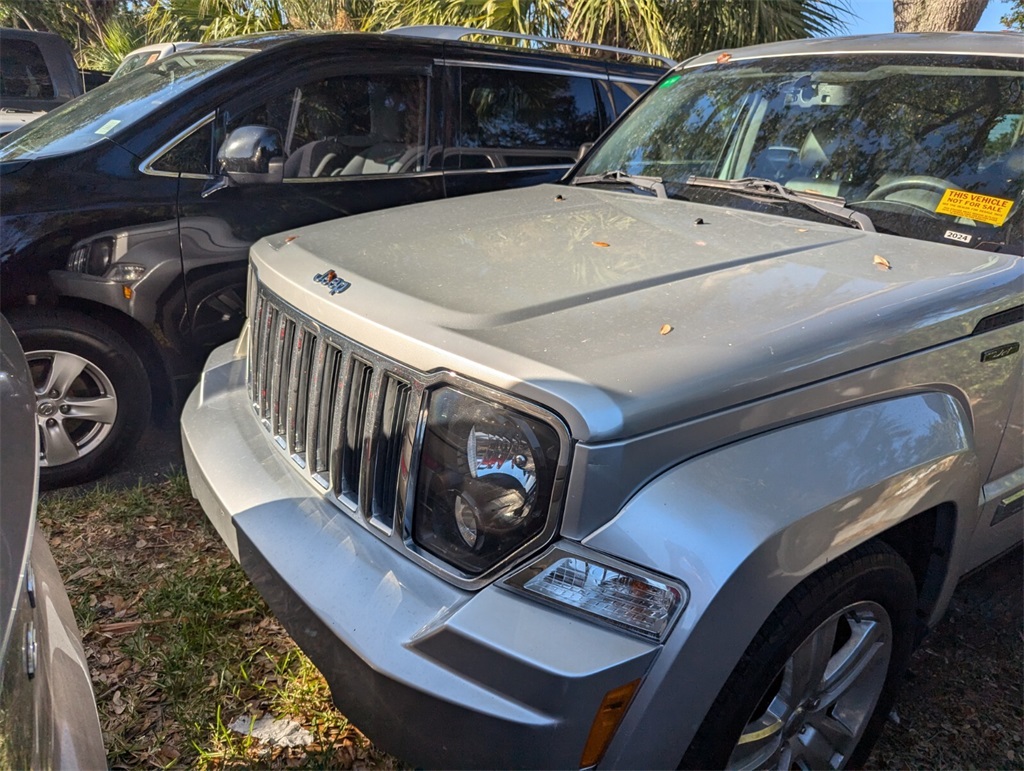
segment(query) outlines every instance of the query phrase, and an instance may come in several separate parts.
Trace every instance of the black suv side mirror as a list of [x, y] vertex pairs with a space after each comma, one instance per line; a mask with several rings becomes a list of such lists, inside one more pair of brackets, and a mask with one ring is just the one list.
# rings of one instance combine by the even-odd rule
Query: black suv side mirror
[[220, 173], [237, 185], [279, 183], [283, 180], [284, 162], [283, 142], [279, 131], [271, 127], [250, 125], [237, 128], [227, 136], [217, 153], [217, 167]]

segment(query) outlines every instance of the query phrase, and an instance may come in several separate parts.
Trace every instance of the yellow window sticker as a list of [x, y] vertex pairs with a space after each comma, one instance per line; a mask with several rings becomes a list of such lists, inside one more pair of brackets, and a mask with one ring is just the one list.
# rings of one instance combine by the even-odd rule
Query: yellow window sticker
[[961, 217], [993, 225], [997, 227], [1002, 226], [1014, 203], [1012, 200], [973, 193], [964, 190], [946, 189], [935, 211], [938, 213]]
[[116, 127], [122, 121], [117, 119], [113, 119], [108, 121], [98, 128], [94, 133], [100, 135], [104, 135], [108, 133]]

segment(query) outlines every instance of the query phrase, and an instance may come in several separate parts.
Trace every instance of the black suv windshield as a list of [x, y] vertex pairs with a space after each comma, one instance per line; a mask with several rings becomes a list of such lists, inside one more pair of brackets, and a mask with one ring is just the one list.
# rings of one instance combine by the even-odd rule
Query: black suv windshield
[[865, 214], [880, 232], [975, 247], [1020, 249], [1021, 192], [1024, 175], [1024, 102], [1020, 60], [940, 55], [895, 56], [890, 54], [805, 57], [725, 62], [668, 76], [639, 104], [577, 172], [591, 179], [610, 172], [660, 179], [670, 197], [820, 220], [824, 217], [794, 196], [787, 198], [772, 193], [768, 186], [711, 184], [723, 180], [769, 180], [791, 191], [835, 197], [838, 205]]
[[249, 52], [232, 50], [212, 52], [186, 52], [140, 69], [75, 99], [0, 140], [0, 161], [27, 159], [64, 154], [82, 149], [107, 137], [113, 137], [159, 108], [182, 92], [194, 87], [215, 73], [241, 60]]

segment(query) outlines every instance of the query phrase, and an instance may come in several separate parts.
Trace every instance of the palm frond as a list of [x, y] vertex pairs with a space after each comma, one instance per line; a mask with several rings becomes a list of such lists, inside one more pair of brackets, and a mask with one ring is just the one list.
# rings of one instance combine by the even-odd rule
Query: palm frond
[[578, 0], [571, 4], [571, 14], [567, 23], [566, 36], [570, 38], [616, 46], [640, 49], [664, 55], [669, 53], [664, 34], [664, 18], [659, 0]]
[[142, 19], [136, 16], [125, 14], [120, 14], [107, 21], [103, 28], [98, 40], [84, 46], [78, 51], [77, 58], [80, 67], [107, 72], [113, 72], [128, 53], [146, 43], [146, 30]]

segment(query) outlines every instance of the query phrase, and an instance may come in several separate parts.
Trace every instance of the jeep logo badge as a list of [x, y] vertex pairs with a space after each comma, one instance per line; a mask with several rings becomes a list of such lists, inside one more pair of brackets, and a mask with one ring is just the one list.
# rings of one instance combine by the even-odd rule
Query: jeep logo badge
[[330, 290], [330, 295], [332, 296], [344, 291], [351, 286], [351, 283], [338, 276], [334, 270], [328, 270], [328, 271], [314, 275], [313, 280], [317, 283], [324, 285]]

